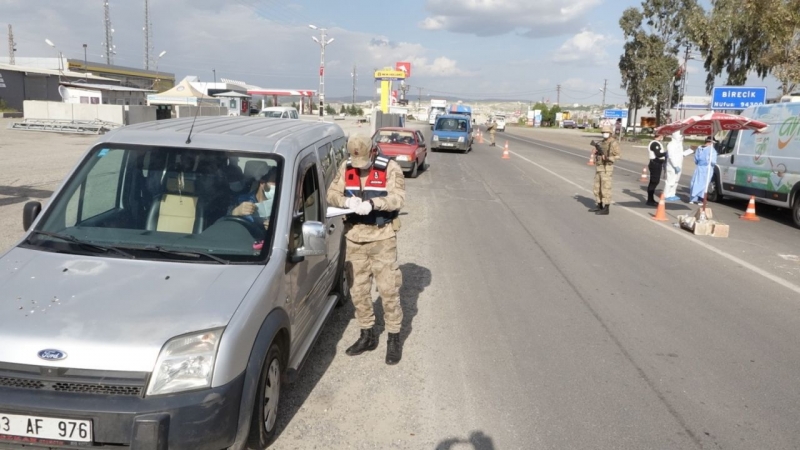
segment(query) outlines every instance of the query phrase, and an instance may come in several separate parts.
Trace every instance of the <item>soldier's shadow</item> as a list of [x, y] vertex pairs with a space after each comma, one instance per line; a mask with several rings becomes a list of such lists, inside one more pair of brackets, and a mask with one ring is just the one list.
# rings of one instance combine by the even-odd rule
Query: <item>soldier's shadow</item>
[[[432, 274], [430, 270], [414, 263], [406, 263], [399, 266], [403, 277], [403, 281], [400, 291], [401, 304], [403, 311], [403, 321], [400, 336], [402, 346], [408, 338], [411, 334], [413, 329], [413, 320], [418, 312], [418, 301], [421, 293], [431, 284], [432, 278]], [[381, 299], [379, 298], [374, 307], [376, 322], [376, 327], [379, 333], [383, 333], [385, 326], [383, 319], [383, 311]]]
[[593, 208], [596, 204], [596, 202], [591, 198], [580, 195], [575, 195], [573, 198], [578, 202], [582, 204], [588, 208]]

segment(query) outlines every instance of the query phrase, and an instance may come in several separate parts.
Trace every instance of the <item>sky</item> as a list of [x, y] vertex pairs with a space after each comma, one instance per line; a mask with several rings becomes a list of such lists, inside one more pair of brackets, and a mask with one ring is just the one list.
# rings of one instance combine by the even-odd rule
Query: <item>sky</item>
[[[557, 86], [561, 85], [561, 105], [601, 103], [607, 81], [606, 102], [623, 104], [627, 99], [620, 83], [618, 64], [624, 41], [618, 22], [625, 8], [641, 5], [641, 0], [405, 0], [392, 2], [355, 0], [150, 0], [154, 55], [167, 51], [158, 62], [158, 70], [175, 73], [179, 79], [191, 74], [209, 82], [215, 77], [238, 80], [265, 88], [318, 90], [319, 86], [320, 45], [311, 39], [320, 34], [307, 25], [327, 28], [327, 37], [335, 40], [325, 48], [325, 97], [351, 97], [355, 64], [358, 97], [375, 96], [374, 70], [392, 66], [398, 61], [412, 62], [408, 98], [425, 100], [441, 96], [469, 99], [493, 98], [525, 102], [558, 101]], [[0, 23], [4, 35], [9, 22], [13, 27], [18, 57], [55, 57], [57, 51], [44, 42], [48, 38], [68, 58], [83, 59], [83, 43], [87, 43], [89, 61], [104, 61], [103, 0], [0, 0]], [[144, 68], [144, 0], [109, 0], [115, 50], [114, 64]], [[689, 60], [686, 95], [705, 95], [705, 72], [700, 61]], [[761, 80], [754, 76], [747, 81], [750, 86], [768, 86], [770, 95], [775, 95], [778, 83], [772, 78]], [[7, 62], [8, 47], [0, 43], [0, 62]]]

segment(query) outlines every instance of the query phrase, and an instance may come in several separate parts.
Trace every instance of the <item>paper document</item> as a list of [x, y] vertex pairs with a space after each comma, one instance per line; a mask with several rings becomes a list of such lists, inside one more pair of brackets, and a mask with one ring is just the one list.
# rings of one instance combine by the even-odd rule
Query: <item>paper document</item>
[[688, 149], [683, 152], [683, 156], [688, 156], [694, 153], [694, 150], [690, 149]]
[[338, 208], [336, 207], [329, 206], [327, 209], [326, 217], [328, 218], [354, 213], [355, 211], [351, 209]]

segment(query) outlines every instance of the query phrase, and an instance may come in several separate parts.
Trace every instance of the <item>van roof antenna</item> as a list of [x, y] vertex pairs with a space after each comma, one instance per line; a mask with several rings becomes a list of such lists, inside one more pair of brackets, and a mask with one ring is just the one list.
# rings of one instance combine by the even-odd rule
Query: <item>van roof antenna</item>
[[204, 100], [205, 92], [201, 92], [201, 97], [199, 101], [198, 102], [197, 108], [187, 139], [185, 143], [187, 144], [191, 144], [191, 137], [196, 120], [200, 110], [202, 106], [201, 107], [203, 98]]

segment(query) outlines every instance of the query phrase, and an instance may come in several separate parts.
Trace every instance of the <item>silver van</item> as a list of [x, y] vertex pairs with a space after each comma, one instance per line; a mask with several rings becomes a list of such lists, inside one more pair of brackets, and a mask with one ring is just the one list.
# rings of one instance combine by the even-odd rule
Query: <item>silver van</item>
[[282, 381], [292, 381], [337, 302], [347, 301], [342, 217], [327, 218], [326, 190], [346, 154], [346, 137], [338, 125], [323, 122], [275, 121], [242, 117], [204, 117], [151, 122], [127, 127], [106, 134], [86, 154], [43, 208], [37, 201], [25, 204], [23, 222], [27, 234], [0, 259], [0, 448], [71, 447], [153, 449], [238, 449], [267, 447], [275, 430]]

